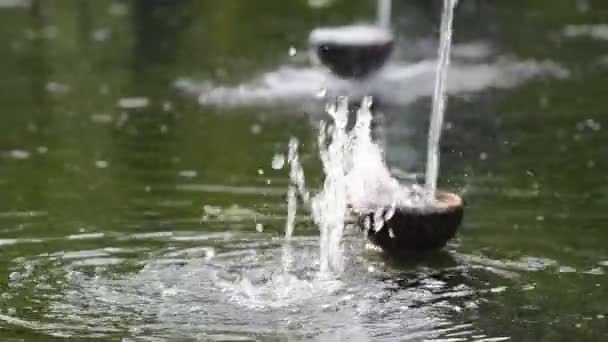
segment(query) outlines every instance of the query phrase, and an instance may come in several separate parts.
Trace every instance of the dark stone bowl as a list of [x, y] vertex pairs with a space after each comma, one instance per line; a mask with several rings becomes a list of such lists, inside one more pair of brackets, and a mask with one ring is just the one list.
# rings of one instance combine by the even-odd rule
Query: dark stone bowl
[[443, 248], [455, 235], [463, 219], [463, 201], [457, 194], [443, 192], [438, 194], [433, 206], [428, 208], [404, 207], [397, 208], [393, 216], [387, 220], [379, 231], [374, 231], [374, 214], [370, 212], [359, 214], [358, 223], [363, 230], [367, 230], [367, 238], [375, 245], [381, 248], [387, 254], [402, 254], [411, 252], [435, 250]]
[[[312, 49], [322, 64], [329, 68], [332, 73], [342, 78], [349, 79], [361, 79], [369, 76], [378, 70], [385, 64], [393, 49], [393, 39], [392, 35], [389, 31], [384, 32], [379, 28], [368, 28], [366, 29], [378, 31], [377, 35], [363, 39], [357, 38], [356, 34], [349, 33], [347, 28], [341, 27], [336, 28], [327, 28], [315, 30], [311, 33], [310, 42]], [[356, 26], [352, 27], [356, 30]]]

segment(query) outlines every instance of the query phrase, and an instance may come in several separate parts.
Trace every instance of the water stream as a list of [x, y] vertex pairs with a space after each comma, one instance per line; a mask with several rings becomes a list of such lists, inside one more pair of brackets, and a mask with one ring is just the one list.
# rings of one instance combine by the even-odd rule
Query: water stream
[[426, 178], [425, 182], [427, 194], [430, 198], [435, 198], [438, 177], [439, 173], [440, 143], [446, 105], [446, 90], [448, 69], [450, 64], [450, 60], [452, 37], [453, 15], [454, 9], [457, 4], [458, 0], [444, 0], [444, 5], [441, 22], [439, 52], [433, 97], [428, 144], [427, 159]]

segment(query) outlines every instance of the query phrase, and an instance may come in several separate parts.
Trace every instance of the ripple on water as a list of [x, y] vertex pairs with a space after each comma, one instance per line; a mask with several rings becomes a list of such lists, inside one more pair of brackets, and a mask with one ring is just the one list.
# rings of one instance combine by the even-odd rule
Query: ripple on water
[[[405, 337], [413, 339], [467, 338], [480, 332], [460, 318], [465, 310], [476, 310], [480, 296], [493, 294], [491, 288], [469, 274], [474, 269], [462, 264], [446, 268], [407, 268], [387, 266], [383, 260], [361, 254], [358, 237], [347, 237], [347, 271], [338, 277], [319, 274], [318, 237], [295, 238], [289, 245], [258, 233], [255, 239], [246, 234], [198, 234], [207, 238], [196, 240], [176, 240], [177, 233], [159, 233], [113, 240], [129, 244], [121, 247], [109, 246], [91, 250], [63, 251], [15, 260], [13, 285], [0, 300], [8, 307], [22, 301], [50, 303], [43, 313], [36, 313], [24, 309], [12, 314], [0, 313], [3, 323], [58, 336], [157, 338], [212, 339], [216, 338], [245, 339], [286, 338], [290, 340], [312, 339], [322, 341], [328, 338], [362, 341], [390, 341]], [[149, 239], [155, 240], [161, 247], [150, 248]]]

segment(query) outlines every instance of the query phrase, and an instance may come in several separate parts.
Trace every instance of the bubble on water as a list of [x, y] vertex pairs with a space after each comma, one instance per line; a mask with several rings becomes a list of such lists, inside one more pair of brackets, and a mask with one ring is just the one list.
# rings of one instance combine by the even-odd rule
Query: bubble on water
[[45, 86], [46, 90], [50, 93], [60, 95], [60, 94], [64, 94], [70, 91], [70, 87], [67, 85], [57, 82], [53, 81], [49, 81]]
[[257, 135], [261, 133], [262, 131], [262, 126], [259, 124], [253, 124], [250, 129], [252, 134]]
[[180, 177], [189, 178], [193, 178], [197, 176], [197, 171], [193, 170], [181, 170], [183, 171], [179, 171], [178, 174]]
[[120, 2], [116, 2], [111, 5], [109, 9], [109, 13], [114, 16], [124, 16], [128, 14], [128, 8], [127, 4]]
[[118, 107], [125, 109], [133, 109], [144, 108], [148, 106], [149, 106], [150, 102], [148, 98], [144, 97], [130, 97], [126, 98], [122, 98], [118, 100]]
[[283, 168], [285, 164], [285, 155], [283, 154], [276, 154], [273, 156], [272, 163], [272, 169], [277, 170], [279, 170]]
[[110, 29], [106, 28], [102, 28], [95, 30], [92, 34], [92, 39], [98, 42], [103, 42], [107, 40], [110, 36], [111, 32]]
[[109, 114], [103, 113], [95, 113], [97, 114], [92, 114], [90, 117], [90, 119], [93, 123], [104, 124], [112, 123], [113, 121], [113, 116]]
[[27, 159], [31, 156], [30, 152], [23, 150], [13, 150], [9, 152], [9, 156], [14, 159], [21, 160]]
[[41, 33], [43, 38], [51, 40], [56, 38], [58, 34], [58, 30], [56, 26], [52, 25], [48, 25], [41, 30]]
[[107, 161], [103, 160], [97, 160], [95, 163], [96, 167], [102, 169], [106, 168], [110, 165], [109, 164]]
[[264, 175], [264, 173], [265, 173], [263, 169], [258, 169], [257, 171], [258, 175]]
[[309, 7], [317, 9], [327, 7], [331, 5], [334, 1], [335, 0], [308, 0], [308, 3]]

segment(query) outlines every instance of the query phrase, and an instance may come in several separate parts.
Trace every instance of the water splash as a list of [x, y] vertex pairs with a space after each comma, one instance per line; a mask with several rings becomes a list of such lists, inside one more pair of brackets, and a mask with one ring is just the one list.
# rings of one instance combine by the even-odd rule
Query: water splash
[[432, 200], [435, 196], [439, 168], [439, 147], [443, 122], [446, 103], [446, 92], [447, 76], [450, 59], [450, 55], [452, 36], [453, 15], [454, 9], [457, 4], [457, 0], [444, 0], [444, 6], [441, 23], [441, 33], [439, 51], [439, 59], [437, 67], [433, 100], [428, 144], [426, 178], [425, 183], [427, 192]]
[[[344, 97], [339, 97], [334, 105], [328, 106], [327, 111], [333, 120], [333, 126], [329, 128], [325, 121], [321, 123], [319, 138], [319, 152], [325, 175], [325, 179], [322, 191], [313, 198], [312, 205], [313, 217], [320, 230], [320, 270], [322, 274], [330, 271], [341, 272], [343, 268], [343, 263], [340, 242], [342, 237], [347, 209], [347, 187], [345, 178], [349, 146], [349, 137], [346, 132], [346, 128], [348, 120], [348, 99]], [[327, 132], [332, 134], [328, 143]]]

